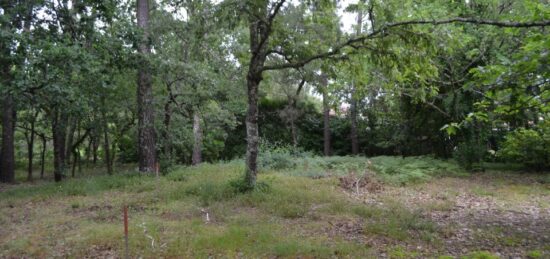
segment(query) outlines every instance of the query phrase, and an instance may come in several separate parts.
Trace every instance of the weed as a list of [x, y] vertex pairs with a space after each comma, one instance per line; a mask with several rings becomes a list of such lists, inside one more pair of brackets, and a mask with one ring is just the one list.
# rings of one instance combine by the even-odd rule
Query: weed
[[437, 228], [434, 223], [422, 217], [421, 211], [411, 211], [397, 204], [391, 204], [384, 208], [372, 208], [368, 209], [362, 208], [355, 208], [354, 212], [368, 220], [364, 231], [367, 233], [386, 236], [395, 239], [403, 241], [419, 238], [426, 241], [433, 241], [437, 232]]
[[418, 253], [405, 250], [405, 249], [399, 246], [397, 246], [389, 249], [388, 252], [389, 258], [397, 259], [410, 258], [414, 258], [418, 257]]
[[527, 258], [531, 259], [535, 259], [542, 258], [543, 256], [543, 255], [542, 251], [536, 250], [532, 250], [527, 253]]
[[468, 255], [461, 257], [463, 259], [499, 259], [499, 256], [498, 256], [486, 251], [476, 251], [478, 252], [473, 252]]

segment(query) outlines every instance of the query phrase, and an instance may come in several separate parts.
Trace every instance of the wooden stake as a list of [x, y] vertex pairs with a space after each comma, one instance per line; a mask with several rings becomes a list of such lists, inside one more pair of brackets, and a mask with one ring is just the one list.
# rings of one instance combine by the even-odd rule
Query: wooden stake
[[124, 226], [125, 244], [125, 258], [127, 259], [131, 258], [129, 256], [129, 252], [128, 233], [128, 207], [125, 205], [123, 209], [124, 219]]

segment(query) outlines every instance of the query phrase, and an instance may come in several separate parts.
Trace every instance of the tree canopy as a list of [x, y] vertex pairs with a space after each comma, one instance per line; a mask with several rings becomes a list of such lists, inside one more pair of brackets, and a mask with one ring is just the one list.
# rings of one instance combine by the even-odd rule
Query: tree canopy
[[[255, 187], [262, 147], [265, 143], [290, 145], [297, 150], [327, 155], [431, 155], [455, 159], [468, 169], [476, 169], [481, 161], [514, 160], [537, 169], [550, 168], [548, 142], [550, 90], [549, 49], [550, 5], [545, 1], [466, 0], [462, 1], [317, 1], [251, 0], [117, 1], [71, 0], [39, 1], [0, 1], [0, 42], [2, 118], [1, 181], [14, 183], [16, 167], [27, 163], [27, 180], [32, 180], [38, 158], [42, 177], [49, 175], [50, 164], [56, 181], [75, 174], [84, 165], [102, 162], [109, 174], [117, 164], [137, 163], [141, 172], [169, 171], [172, 165], [245, 158], [245, 183], [250, 189]], [[525, 142], [533, 148], [526, 151]]]

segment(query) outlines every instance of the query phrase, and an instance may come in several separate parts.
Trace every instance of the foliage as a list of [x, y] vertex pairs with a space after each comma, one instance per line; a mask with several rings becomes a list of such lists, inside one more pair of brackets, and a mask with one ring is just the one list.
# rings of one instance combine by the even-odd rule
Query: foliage
[[296, 148], [291, 146], [278, 143], [271, 143], [263, 139], [260, 144], [260, 148], [259, 163], [261, 169], [268, 170], [284, 170], [293, 169], [297, 167], [296, 159], [305, 156], [306, 154]]
[[550, 121], [543, 121], [531, 129], [521, 128], [509, 133], [502, 144], [502, 148], [498, 151], [497, 156], [505, 160], [522, 163], [526, 166], [532, 169], [541, 170], [550, 168]]
[[400, 184], [416, 183], [428, 180], [433, 177], [452, 176], [462, 176], [466, 175], [463, 169], [458, 165], [452, 161], [440, 160], [429, 156], [419, 157], [403, 157], [405, 158], [381, 156], [372, 158], [372, 169], [380, 174], [382, 178], [391, 183]]
[[380, 156], [371, 158], [346, 156], [344, 157], [336, 156], [330, 157], [308, 156], [302, 157], [294, 157], [294, 167], [290, 168], [278, 169], [286, 175], [300, 176], [312, 178], [321, 178], [333, 176], [343, 176], [352, 173], [359, 176], [371, 172], [384, 183], [395, 185], [404, 185], [424, 182], [436, 177], [454, 176], [459, 177], [469, 175], [458, 164], [451, 160], [443, 160], [428, 156], [412, 157], [402, 157]]
[[478, 252], [473, 252], [468, 255], [462, 257], [460, 258], [467, 259], [495, 259], [500, 258], [500, 257], [490, 252], [486, 251], [476, 251]]
[[486, 144], [487, 142], [483, 129], [479, 130], [471, 126], [466, 134], [464, 134], [464, 140], [458, 143], [453, 153], [453, 157], [458, 163], [460, 165], [467, 170], [479, 169], [483, 169], [481, 163], [487, 156], [487, 148]]

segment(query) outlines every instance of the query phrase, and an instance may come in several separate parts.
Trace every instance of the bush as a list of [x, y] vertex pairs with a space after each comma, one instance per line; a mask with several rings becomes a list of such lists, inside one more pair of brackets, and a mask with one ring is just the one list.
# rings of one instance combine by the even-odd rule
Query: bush
[[380, 174], [384, 181], [390, 183], [405, 185], [405, 184], [421, 182], [428, 180], [432, 177], [441, 176], [460, 176], [465, 175], [464, 170], [458, 165], [452, 161], [439, 160], [428, 156], [408, 157], [403, 158], [386, 156], [377, 157], [371, 158], [372, 166], [371, 166], [373, 170]]
[[523, 163], [526, 167], [537, 170], [541, 170], [550, 168], [550, 121], [545, 121], [531, 129], [520, 128], [510, 133], [506, 136], [501, 149], [498, 151], [497, 156], [510, 161]]
[[457, 161], [459, 165], [463, 167], [467, 170], [471, 170], [476, 168], [480, 166], [481, 161], [487, 152], [486, 147], [478, 141], [473, 140], [469, 140], [459, 144], [456, 148], [453, 153], [453, 158]]
[[385, 183], [392, 184], [403, 185], [427, 181], [433, 177], [446, 176], [464, 176], [468, 174], [459, 165], [452, 160], [444, 160], [438, 159], [428, 156], [404, 157], [388, 156], [381, 156], [369, 158], [363, 157], [341, 157], [337, 156], [329, 157], [308, 156], [299, 159], [295, 159], [296, 167], [291, 170], [283, 171], [287, 175], [300, 176], [314, 178], [321, 178], [329, 176], [343, 176], [351, 173], [360, 176], [367, 172], [375, 172], [378, 179]]
[[261, 169], [276, 170], [283, 170], [294, 169], [297, 165], [296, 158], [306, 157], [306, 153], [294, 147], [287, 145], [277, 143], [273, 144], [266, 141], [260, 141], [260, 153], [258, 159], [259, 165]]
[[239, 177], [241, 178], [234, 179], [229, 182], [229, 185], [233, 192], [238, 193], [246, 193], [251, 191], [268, 192], [271, 188], [269, 184], [264, 182], [257, 182], [255, 188], [249, 185], [243, 177]]

